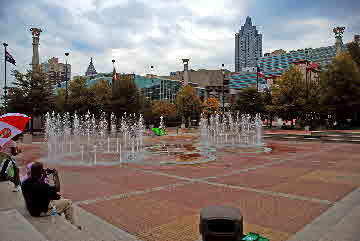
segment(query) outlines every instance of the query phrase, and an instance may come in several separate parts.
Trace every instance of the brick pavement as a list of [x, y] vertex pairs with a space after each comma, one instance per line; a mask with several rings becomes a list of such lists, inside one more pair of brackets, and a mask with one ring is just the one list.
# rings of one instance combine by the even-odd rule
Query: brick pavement
[[[244, 215], [246, 232], [255, 231], [274, 240], [285, 240], [360, 185], [360, 165], [356, 162], [360, 155], [357, 145], [347, 144], [315, 143], [288, 141], [268, 141], [267, 145], [273, 148], [271, 153], [244, 154], [231, 150], [217, 153], [217, 161], [189, 166], [149, 166], [138, 164], [131, 164], [109, 167], [59, 167], [63, 186], [63, 195], [77, 201], [81, 207], [118, 227], [136, 235], [143, 240], [172, 240], [187, 241], [198, 240], [198, 215], [201, 208], [213, 204], [224, 204], [239, 207]], [[22, 160], [31, 159], [45, 155], [40, 146], [29, 145], [24, 152]], [[180, 140], [175, 137], [167, 137], [167, 141], [183, 142], [195, 139], [190, 134]], [[147, 142], [157, 142], [159, 138], [148, 138]]]

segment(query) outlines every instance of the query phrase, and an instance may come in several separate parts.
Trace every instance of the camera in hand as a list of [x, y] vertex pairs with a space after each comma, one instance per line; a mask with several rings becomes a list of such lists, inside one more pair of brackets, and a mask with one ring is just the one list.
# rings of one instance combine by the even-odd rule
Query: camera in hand
[[54, 174], [56, 171], [55, 169], [46, 168], [45, 171], [46, 175]]

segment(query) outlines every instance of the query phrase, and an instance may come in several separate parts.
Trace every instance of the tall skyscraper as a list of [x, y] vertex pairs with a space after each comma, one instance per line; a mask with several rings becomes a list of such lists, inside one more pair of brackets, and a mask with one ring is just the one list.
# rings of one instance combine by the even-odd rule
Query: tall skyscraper
[[235, 34], [235, 72], [240, 72], [245, 67], [256, 67], [256, 58], [262, 57], [262, 34], [259, 34], [257, 29], [256, 31], [256, 26], [253, 26], [251, 19], [249, 16], [246, 19], [245, 24], [241, 28], [238, 33]]
[[97, 72], [93, 64], [92, 57], [89, 65], [85, 74], [85, 76], [88, 76], [97, 74]]

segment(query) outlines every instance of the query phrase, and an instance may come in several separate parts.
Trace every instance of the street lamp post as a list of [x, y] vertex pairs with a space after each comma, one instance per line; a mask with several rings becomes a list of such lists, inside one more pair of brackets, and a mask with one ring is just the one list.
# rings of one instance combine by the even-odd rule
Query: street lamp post
[[[152, 100], [153, 89], [154, 77], [154, 73], [153, 75], [154, 71], [154, 67], [152, 64], [150, 67], [150, 76], [151, 82], [150, 89], [149, 93], [150, 101]], [[160, 91], [159, 93], [159, 98], [160, 96]]]
[[116, 60], [112, 59], [113, 69], [112, 84], [112, 90], [114, 90], [114, 85], [116, 88], [116, 83], [114, 82], [117, 82], [117, 76], [115, 76], [115, 70], [116, 72], [115, 67], [114, 63], [115, 65], [115, 61]]
[[222, 106], [224, 112], [225, 110], [225, 77], [224, 64], [222, 64], [222, 69], [221, 67], [223, 78], [222, 93]]
[[65, 80], [66, 88], [65, 93], [66, 91], [65, 96], [65, 107], [67, 110], [68, 100], [68, 77], [67, 79], [68, 71], [67, 58], [69, 55], [69, 54], [67, 51], [65, 54], [66, 58], [65, 71]]
[[257, 74], [256, 72], [257, 76], [257, 83], [256, 81], [257, 93], [259, 90], [258, 86], [259, 80], [259, 71], [258, 62], [258, 58], [256, 58], [256, 68]]
[[7, 50], [6, 49], [8, 45], [7, 43], [3, 43], [3, 45], [5, 49], [5, 60], [4, 58], [5, 62], [4, 60], [5, 66], [5, 76], [4, 91], [4, 101], [5, 113], [7, 110], [7, 87], [6, 76], [7, 78], [6, 73], [6, 54]]

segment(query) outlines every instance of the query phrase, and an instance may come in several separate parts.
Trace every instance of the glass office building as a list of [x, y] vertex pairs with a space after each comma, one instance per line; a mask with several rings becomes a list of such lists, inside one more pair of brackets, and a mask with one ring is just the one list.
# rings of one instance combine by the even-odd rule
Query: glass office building
[[[135, 75], [134, 81], [137, 86], [146, 97], [151, 100], [161, 100], [170, 102], [174, 103], [178, 92], [182, 86], [182, 82], [178, 80], [173, 80], [169, 79], [159, 78], [156, 76], [144, 77], [146, 76]], [[198, 84], [190, 82], [189, 85], [194, 87], [198, 96], [203, 99], [205, 95], [205, 88], [198, 87]]]
[[[318, 63], [321, 69], [326, 69], [327, 65], [331, 63], [332, 59], [336, 56], [336, 50], [335, 46], [327, 46], [329, 47], [312, 48], [300, 49], [295, 51], [291, 51], [287, 53], [277, 55], [261, 57], [258, 61], [258, 65], [263, 76], [259, 80], [260, 85], [266, 83], [266, 78], [273, 76], [279, 76], [288, 69], [295, 62], [301, 60], [306, 60], [312, 62]], [[257, 77], [257, 73], [252, 72], [236, 72], [228, 75], [230, 88], [235, 89], [240, 89], [245, 88], [251, 86], [256, 86]], [[347, 49], [346, 44], [343, 47], [343, 51]]]
[[[138, 88], [144, 96], [151, 100], [160, 100], [167, 101], [173, 103], [175, 102], [176, 96], [182, 85], [182, 82], [178, 80], [175, 80], [159, 78], [157, 76], [147, 77], [149, 76], [134, 75], [134, 82]], [[112, 86], [112, 73], [102, 74], [104, 73], [100, 73], [95, 75], [89, 76], [85, 76], [87, 86], [91, 86], [103, 79], [107, 81]], [[198, 96], [203, 99], [205, 95], [205, 88], [201, 88], [195, 83], [188, 83], [194, 87]], [[65, 88], [67, 83], [63, 82], [55, 88]]]

